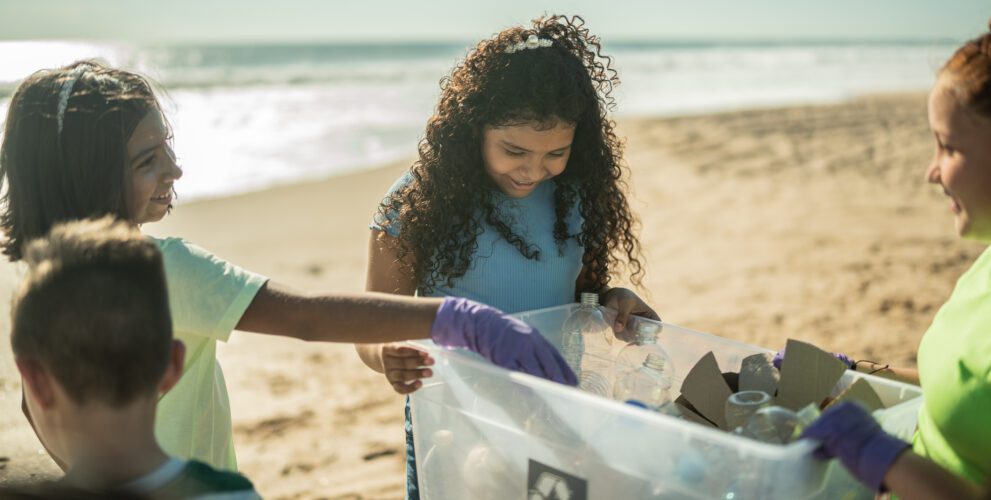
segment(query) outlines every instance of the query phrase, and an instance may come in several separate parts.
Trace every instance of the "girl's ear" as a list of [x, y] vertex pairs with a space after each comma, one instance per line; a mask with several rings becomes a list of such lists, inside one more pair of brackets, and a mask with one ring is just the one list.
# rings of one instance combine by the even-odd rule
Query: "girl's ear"
[[159, 393], [164, 395], [178, 382], [182, 375], [184, 364], [185, 350], [185, 346], [183, 342], [177, 339], [173, 339], [172, 343], [172, 347], [166, 371], [159, 386]]
[[16, 358], [15, 362], [19, 371], [21, 374], [25, 391], [25, 396], [35, 401], [40, 408], [48, 409], [54, 406], [56, 398], [56, 390], [54, 386], [55, 382], [50, 373], [38, 362], [34, 360], [20, 358]]

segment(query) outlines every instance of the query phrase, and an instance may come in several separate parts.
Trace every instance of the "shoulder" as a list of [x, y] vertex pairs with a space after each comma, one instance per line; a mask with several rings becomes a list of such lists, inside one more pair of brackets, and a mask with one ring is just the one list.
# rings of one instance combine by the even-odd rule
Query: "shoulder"
[[[268, 279], [264, 276], [249, 271], [227, 261], [205, 249], [181, 238], [168, 237], [170, 238], [152, 238], [162, 253], [166, 275], [170, 288], [170, 295], [190, 292], [194, 297], [209, 291], [219, 292], [221, 287], [231, 287], [239, 289], [247, 285], [259, 286]], [[175, 301], [175, 296], [169, 299]]]
[[187, 241], [181, 238], [169, 237], [167, 238], [152, 238], [161, 252], [167, 276], [173, 279], [187, 276], [192, 277], [199, 276], [212, 269], [221, 270], [230, 266], [229, 263], [205, 249]]
[[216, 470], [207, 464], [190, 459], [186, 464], [184, 468], [178, 477], [162, 488], [163, 498], [172, 498], [217, 499], [235, 500], [260, 498], [254, 488], [253, 484], [244, 476], [234, 472]]
[[[402, 204], [402, 200], [393, 196], [399, 193], [399, 192], [414, 181], [412, 173], [407, 171], [395, 181], [386, 193], [380, 205], [373, 214], [372, 222], [369, 224], [369, 228], [375, 230], [384, 231], [392, 237], [398, 237], [400, 233], [399, 210]], [[389, 207], [385, 213], [382, 212], [382, 206]]]
[[413, 183], [414, 179], [411, 171], [408, 170], [394, 182], [387, 192], [385, 196], [391, 196], [398, 192], [407, 186]]
[[173, 237], [160, 238], [154, 237], [149, 237], [156, 245], [166, 261], [181, 261], [196, 258], [217, 258], [204, 249], [181, 238]]

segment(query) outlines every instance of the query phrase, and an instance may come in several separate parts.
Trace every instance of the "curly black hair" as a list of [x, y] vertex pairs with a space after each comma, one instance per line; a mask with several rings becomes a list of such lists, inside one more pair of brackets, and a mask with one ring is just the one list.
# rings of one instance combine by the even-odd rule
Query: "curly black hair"
[[[572, 233], [565, 218], [577, 202], [584, 221], [576, 240], [584, 247], [585, 282], [594, 293], [603, 290], [610, 281], [610, 272], [624, 256], [633, 282], [640, 285], [643, 273], [639, 243], [634, 233], [637, 222], [628, 205], [621, 158], [623, 143], [614, 133], [614, 123], [606, 114], [615, 107], [611, 92], [620, 81], [609, 57], [602, 55], [599, 38], [590, 34], [581, 18], [554, 15], [535, 19], [530, 27], [511, 27], [479, 43], [441, 82], [441, 96], [434, 115], [428, 121], [425, 136], [419, 144], [419, 157], [410, 170], [412, 180], [379, 205], [379, 219], [402, 228], [398, 238], [390, 238], [403, 271], [427, 292], [442, 282], [451, 287], [454, 279], [464, 275], [477, 248], [477, 238], [483, 231], [484, 221], [529, 259], [540, 260], [540, 252], [512, 230], [513, 221], [497, 210], [494, 195], [499, 190], [485, 171], [481, 145], [484, 127], [533, 124], [542, 129], [564, 123], [576, 126], [570, 157], [563, 173], [555, 178], [554, 210], [556, 215], [554, 234], [559, 253]], [[551, 46], [511, 52], [505, 50], [533, 35], [553, 41]]]

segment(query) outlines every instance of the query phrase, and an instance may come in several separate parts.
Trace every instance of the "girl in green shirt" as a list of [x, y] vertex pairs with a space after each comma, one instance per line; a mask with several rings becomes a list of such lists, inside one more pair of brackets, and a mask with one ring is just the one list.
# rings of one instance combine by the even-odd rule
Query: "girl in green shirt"
[[[806, 431], [806, 436], [822, 441], [825, 455], [838, 457], [863, 483], [878, 489], [888, 488], [903, 498], [975, 498], [991, 479], [991, 248], [987, 249], [958, 282], [949, 300], [939, 310], [919, 347], [918, 370], [883, 367], [879, 373], [922, 386], [925, 399], [919, 415], [918, 429], [911, 445], [884, 433], [867, 412], [855, 405], [836, 405]], [[926, 179], [947, 194], [957, 233], [964, 238], [991, 244], [991, 32], [961, 46], [940, 71], [928, 101], [929, 122], [936, 144], [933, 158], [926, 170]]]

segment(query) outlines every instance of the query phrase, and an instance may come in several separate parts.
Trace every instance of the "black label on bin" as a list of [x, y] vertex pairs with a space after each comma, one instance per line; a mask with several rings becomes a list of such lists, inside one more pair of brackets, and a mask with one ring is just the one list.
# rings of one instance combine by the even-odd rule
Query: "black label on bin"
[[531, 459], [528, 468], [528, 487], [527, 500], [587, 500], [587, 484], [586, 480], [559, 470]]

